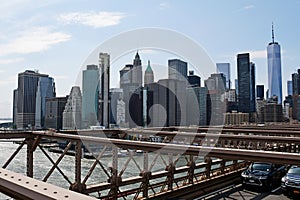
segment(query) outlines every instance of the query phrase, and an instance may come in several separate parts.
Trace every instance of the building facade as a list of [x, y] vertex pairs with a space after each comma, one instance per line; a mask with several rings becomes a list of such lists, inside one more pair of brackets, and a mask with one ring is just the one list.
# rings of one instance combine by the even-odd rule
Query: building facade
[[242, 54], [238, 54], [237, 59], [238, 82], [238, 111], [244, 113], [253, 113], [256, 111], [255, 106], [255, 66], [254, 64], [250, 62], [250, 57], [249, 53], [246, 53]]
[[52, 78], [45, 74], [41, 74], [36, 71], [26, 70], [25, 72], [18, 74], [18, 86], [17, 91], [14, 92], [14, 98], [15, 112], [14, 110], [15, 116], [15, 124], [18, 129], [29, 128], [44, 128], [45, 112], [45, 104], [46, 98], [55, 97], [55, 86], [53, 78]]
[[163, 79], [155, 83], [148, 85], [147, 102], [147, 114], [148, 112], [147, 121], [147, 126], [152, 127], [159, 127], [180, 126], [185, 126], [186, 124], [186, 90], [187, 85], [185, 81], [176, 80], [172, 79]]
[[298, 68], [297, 73], [293, 73], [292, 76], [292, 95], [299, 95], [300, 93], [300, 68], [299, 70]]
[[188, 87], [187, 89], [186, 104], [186, 124], [187, 126], [192, 125], [203, 126], [207, 125], [207, 89], [208, 88], [204, 87], [194, 86], [196, 87]]
[[71, 91], [66, 103], [63, 113], [63, 122], [62, 129], [67, 129], [72, 130], [81, 129], [82, 121], [82, 96], [80, 88], [81, 87], [75, 86], [73, 87], [72, 87]]
[[292, 80], [288, 80], [287, 83], [287, 92], [288, 94], [286, 95], [293, 95], [293, 84]]
[[231, 89], [231, 84], [230, 69], [230, 63], [217, 63], [216, 65], [217, 69], [217, 73], [221, 73], [224, 74], [226, 81], [226, 88], [227, 90]]
[[264, 85], [257, 85], [256, 88], [256, 99], [264, 99]]
[[176, 80], [187, 81], [187, 62], [181, 61], [183, 60], [175, 59], [170, 59], [172, 60], [168, 60], [168, 79], [172, 79]]
[[57, 130], [61, 130], [63, 126], [62, 127], [63, 121], [63, 112], [65, 108], [65, 106], [67, 102], [68, 96], [66, 97], [59, 97], [47, 98], [46, 101], [46, 105], [45, 124], [45, 128], [52, 128]]
[[[126, 64], [124, 68], [120, 71], [120, 86], [123, 90], [123, 100], [125, 104], [125, 127], [131, 127], [142, 126], [142, 123], [139, 122], [144, 120], [142, 120], [142, 109], [143, 111], [142, 103], [144, 102], [139, 102], [137, 101], [142, 100], [141, 91], [142, 93], [142, 62], [140, 58], [140, 56], [137, 52], [133, 60], [133, 64]], [[152, 71], [151, 67], [151, 65], [149, 69], [149, 73], [146, 70], [145, 75], [146, 82], [147, 81], [152, 81], [150, 77], [151, 76], [152, 76], [150, 71]], [[137, 120], [140, 116], [141, 120]], [[135, 104], [134, 102], [136, 102], [136, 106]], [[137, 112], [134, 111], [136, 110]], [[147, 76], [146, 73], [147, 72]]]
[[99, 64], [101, 76], [101, 89], [99, 101], [99, 117], [100, 125], [105, 127], [108, 128], [109, 128], [110, 113], [110, 97], [109, 93], [110, 87], [110, 55], [107, 53], [100, 53], [99, 56]]
[[195, 72], [193, 71], [189, 71], [188, 81], [189, 87], [201, 87], [201, 78], [193, 73]]
[[150, 64], [150, 60], [148, 60], [148, 64], [144, 74], [144, 86], [145, 86], [154, 82], [154, 74]]
[[280, 45], [276, 42], [274, 40], [274, 35], [273, 24], [272, 26], [272, 42], [269, 43], [267, 47], [268, 70], [268, 80], [269, 94], [268, 98], [270, 98], [273, 96], [277, 96], [278, 98], [278, 103], [282, 105], [282, 81], [281, 62], [281, 54]]
[[91, 126], [96, 126], [98, 123], [97, 116], [98, 118], [98, 110], [99, 88], [99, 69], [97, 65], [87, 65], [87, 66], [86, 70], [83, 70], [82, 77], [82, 128], [87, 128]]
[[224, 114], [226, 111], [225, 90], [226, 92], [226, 80], [224, 74], [218, 74], [214, 73], [216, 74], [211, 74], [211, 75], [208, 79], [204, 81], [205, 83], [205, 87], [206, 87], [208, 91], [207, 100], [207, 124], [210, 125], [222, 125], [224, 122]]

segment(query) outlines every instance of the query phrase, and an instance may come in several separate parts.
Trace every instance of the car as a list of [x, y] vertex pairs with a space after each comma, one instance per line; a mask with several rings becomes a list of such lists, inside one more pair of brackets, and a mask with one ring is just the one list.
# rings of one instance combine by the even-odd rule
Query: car
[[279, 165], [267, 162], [252, 162], [246, 170], [242, 172], [241, 176], [242, 178], [242, 182], [243, 186], [252, 185], [252, 186], [256, 186], [261, 188], [265, 188], [272, 189], [274, 185], [278, 184], [279, 186], [280, 184], [281, 178], [285, 175], [286, 171], [286, 166], [284, 165]]
[[300, 166], [292, 165], [289, 169], [286, 174], [281, 180], [281, 189], [282, 189], [284, 194], [299, 195], [300, 195]]

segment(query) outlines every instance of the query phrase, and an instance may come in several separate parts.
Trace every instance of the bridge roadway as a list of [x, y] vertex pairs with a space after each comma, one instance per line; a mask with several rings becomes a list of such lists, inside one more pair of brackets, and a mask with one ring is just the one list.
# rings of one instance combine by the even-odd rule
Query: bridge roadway
[[[249, 161], [267, 161], [282, 164], [300, 164], [299, 151], [299, 137], [300, 131], [295, 128], [286, 130], [264, 128], [263, 130], [230, 128], [198, 128], [197, 131], [183, 127], [166, 130], [133, 130], [75, 131], [67, 131], [60, 133], [49, 131], [17, 132], [1, 132], [0, 139], [23, 138], [24, 140], [3, 166], [4, 169], [12, 162], [14, 158], [25, 145], [27, 146], [27, 154], [26, 161], [27, 176], [33, 177], [34, 163], [34, 152], [38, 147], [49, 160], [52, 166], [43, 180], [45, 183], [56, 169], [70, 185], [71, 190], [87, 194], [99, 193], [98, 198], [103, 199], [109, 198], [114, 199], [164, 199], [171, 197], [193, 194], [199, 196], [233, 183], [238, 180], [241, 172]], [[62, 153], [56, 161], [44, 150], [40, 143], [44, 138], [67, 142], [66, 146]], [[75, 147], [74, 152], [75, 167], [74, 174], [74, 181], [72, 182], [59, 167], [59, 163], [70, 150], [72, 146]], [[91, 152], [96, 159], [87, 174], [83, 174], [81, 169], [82, 149], [83, 145], [90, 150], [94, 147], [102, 147]], [[106, 180], [96, 184], [88, 185], [87, 181], [94, 171], [96, 167], [100, 168], [106, 176]], [[158, 135], [164, 137], [166, 143], [153, 143], [146, 141], [151, 135]], [[136, 173], [129, 177], [124, 176], [124, 172], [128, 169], [130, 162], [137, 168]], [[127, 149], [126, 163], [121, 164], [118, 154], [118, 149]], [[131, 141], [117, 138], [123, 138], [127, 135], [134, 135], [144, 141]], [[137, 150], [143, 150], [141, 164], [133, 153]], [[102, 159], [108, 154], [112, 157], [111, 165], [107, 165]], [[157, 165], [164, 166], [157, 171]], [[128, 185], [132, 186], [129, 190]]]
[[294, 197], [288, 197], [283, 194], [281, 189], [279, 188], [281, 187], [275, 187], [271, 189], [273, 190], [262, 190], [258, 188], [245, 188], [240, 184], [236, 184], [238, 185], [231, 185], [221, 189], [205, 195], [200, 196], [194, 199], [195, 200], [234, 200], [246, 200], [250, 199], [265, 200], [288, 200]]

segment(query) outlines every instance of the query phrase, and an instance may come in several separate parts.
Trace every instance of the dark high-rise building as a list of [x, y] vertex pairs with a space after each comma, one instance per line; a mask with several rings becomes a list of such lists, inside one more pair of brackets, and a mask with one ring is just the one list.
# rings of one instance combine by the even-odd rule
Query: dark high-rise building
[[287, 95], [293, 95], [293, 82], [290, 80], [288, 80], [287, 83]]
[[148, 115], [147, 120], [147, 126], [152, 127], [161, 127], [178, 126], [182, 126], [186, 125], [186, 82], [178, 80], [170, 79], [164, 79], [157, 82], [158, 83], [153, 83], [148, 85], [147, 105], [147, 111]]
[[204, 81], [205, 83], [205, 87], [206, 87], [208, 91], [207, 100], [207, 124], [210, 125], [222, 125], [224, 122], [224, 114], [226, 111], [226, 103], [224, 100], [225, 93], [226, 89], [226, 80], [225, 76], [221, 73], [222, 74], [211, 74], [211, 75], [208, 79]]
[[249, 53], [245, 53], [243, 54], [238, 54], [237, 59], [238, 82], [238, 108], [239, 112], [247, 113], [251, 113], [255, 112], [255, 66], [254, 64], [250, 62]]
[[300, 68], [299, 70], [298, 68], [297, 73], [293, 73], [292, 76], [292, 95], [299, 95], [300, 93]]
[[173, 79], [177, 80], [186, 81], [187, 77], [187, 62], [182, 61], [178, 59], [170, 59], [172, 60], [168, 60], [168, 77], [169, 79]]
[[18, 89], [14, 92], [15, 94], [14, 104], [16, 104], [15, 115], [15, 121], [17, 128], [34, 128], [32, 127], [40, 128], [44, 128], [45, 114], [45, 106], [46, 98], [55, 97], [55, 85], [53, 79], [49, 75], [41, 74], [35, 71], [27, 70], [26, 71], [18, 75]]
[[99, 58], [99, 65], [101, 76], [101, 89], [99, 101], [99, 116], [98, 118], [101, 126], [103, 126], [107, 128], [109, 128], [109, 123], [110, 115], [109, 117], [110, 111], [110, 97], [109, 93], [110, 89], [110, 55], [107, 53], [100, 53]]
[[45, 124], [45, 128], [52, 128], [57, 130], [61, 130], [62, 129], [63, 119], [63, 112], [65, 108], [65, 106], [67, 102], [68, 96], [66, 97], [59, 97], [47, 98], [46, 101], [46, 105]]
[[264, 85], [257, 85], [256, 88], [256, 96], [257, 94], [256, 98], [259, 99], [264, 99]]
[[201, 87], [201, 78], [199, 76], [195, 75], [194, 76], [194, 71], [189, 71], [188, 82], [190, 87]]
[[225, 86], [227, 90], [231, 89], [231, 84], [230, 69], [230, 63], [217, 63], [216, 65], [217, 69], [217, 73], [222, 73], [225, 77], [226, 81], [226, 85]]
[[13, 92], [13, 124], [15, 128], [16, 126], [17, 113], [18, 99], [18, 89], [15, 89]]
[[134, 91], [129, 93], [130, 98], [128, 103], [129, 117], [128, 121], [129, 125], [130, 128], [139, 127], [140, 127], [144, 126], [143, 121], [143, 91], [141, 87]]

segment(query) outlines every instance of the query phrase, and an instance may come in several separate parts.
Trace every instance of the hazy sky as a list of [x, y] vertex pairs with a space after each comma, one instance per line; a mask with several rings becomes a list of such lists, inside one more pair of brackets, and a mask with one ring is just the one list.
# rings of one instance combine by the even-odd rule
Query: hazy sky
[[[179, 1], [147, 0], [105, 1], [95, 0], [83, 1], [75, 0], [71, 1], [53, 0], [45, 1], [23, 0], [12, 0], [8, 1], [0, 0], [0, 89], [1, 93], [0, 104], [0, 117], [12, 117], [12, 97], [13, 91], [17, 86], [17, 74], [27, 69], [38, 69], [40, 73], [48, 74], [55, 79], [57, 96], [64, 96], [68, 94], [89, 54], [99, 45], [112, 37], [121, 33], [135, 29], [149, 27], [156, 27], [175, 31], [190, 38], [203, 47], [214, 62], [229, 62], [231, 66], [231, 72], [232, 82], [236, 75], [236, 54], [243, 52], [250, 52], [251, 59], [256, 65], [256, 84], [264, 84], [267, 89], [267, 72], [266, 49], [267, 45], [271, 40], [271, 25], [273, 20], [275, 29], [275, 40], [281, 45], [283, 82], [283, 94], [286, 95], [286, 82], [300, 65], [300, 33], [299, 20], [300, 0], [283, 1], [267, 0], [209, 0]], [[173, 56], [164, 52], [155, 52], [150, 50], [139, 52], [144, 66], [149, 58], [155, 66], [166, 65], [168, 59]], [[113, 73], [117, 77], [119, 71], [125, 63], [131, 63], [135, 53], [131, 52], [125, 57], [119, 59]], [[154, 74], [163, 74], [167, 70], [154, 67]], [[111, 86], [117, 86], [116, 82]]]

